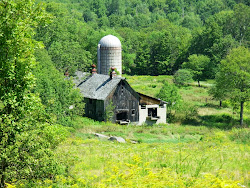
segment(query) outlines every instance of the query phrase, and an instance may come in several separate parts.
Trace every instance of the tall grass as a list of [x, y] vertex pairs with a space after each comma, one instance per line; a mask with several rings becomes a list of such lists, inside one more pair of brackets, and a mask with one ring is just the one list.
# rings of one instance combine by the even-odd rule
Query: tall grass
[[[58, 157], [67, 168], [68, 174], [63, 176], [58, 176], [51, 180], [46, 180], [40, 183], [41, 187], [46, 187], [50, 186], [59, 187], [160, 187], [190, 187], [238, 187], [249, 185], [249, 174], [250, 166], [248, 161], [249, 157], [249, 137], [246, 129], [242, 130], [235, 129], [226, 131], [214, 128], [208, 128], [204, 126], [197, 127], [193, 126], [163, 125], [153, 126], [122, 126], [110, 124], [106, 125], [101, 123], [97, 125], [94, 122], [75, 132], [73, 136], [67, 139], [57, 150]], [[122, 136], [128, 142], [124, 144], [102, 140], [93, 136], [94, 131], [107, 135]], [[132, 144], [130, 140], [141, 140], [140, 143]], [[244, 135], [244, 139], [240, 140], [238, 139]]]

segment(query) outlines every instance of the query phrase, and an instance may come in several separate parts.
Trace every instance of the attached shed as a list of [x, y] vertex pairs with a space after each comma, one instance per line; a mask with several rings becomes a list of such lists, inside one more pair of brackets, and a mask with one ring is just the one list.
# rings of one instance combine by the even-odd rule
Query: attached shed
[[167, 114], [166, 102], [159, 99], [142, 94], [143, 93], [138, 93], [140, 96], [139, 115], [139, 120], [138, 124], [140, 125], [144, 123], [149, 124], [153, 124], [166, 123], [166, 112]]

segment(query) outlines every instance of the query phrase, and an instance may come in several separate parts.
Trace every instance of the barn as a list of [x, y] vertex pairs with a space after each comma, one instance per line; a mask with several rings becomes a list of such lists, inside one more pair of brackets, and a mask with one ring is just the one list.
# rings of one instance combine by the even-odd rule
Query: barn
[[[79, 88], [84, 97], [85, 107], [85, 116], [100, 121], [105, 121], [110, 113], [109, 120], [115, 123], [126, 124], [133, 123], [138, 124], [149, 123], [147, 124], [160, 123], [166, 123], [166, 102], [137, 92], [133, 89], [122, 75], [121, 53], [121, 44], [119, 39], [112, 35], [107, 35], [101, 39], [98, 45], [98, 68], [96, 71], [96, 66], [92, 64], [92, 71], [89, 73], [78, 71], [75, 74], [74, 82], [75, 82], [77, 88]], [[118, 70], [118, 76], [116, 70]]]

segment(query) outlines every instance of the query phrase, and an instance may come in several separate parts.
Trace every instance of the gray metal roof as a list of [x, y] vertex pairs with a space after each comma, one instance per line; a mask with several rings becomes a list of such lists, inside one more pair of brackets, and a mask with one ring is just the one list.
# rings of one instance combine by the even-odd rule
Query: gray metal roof
[[79, 71], [76, 71], [74, 76], [73, 83], [77, 86], [82, 82], [88, 78], [90, 75], [91, 77], [91, 73]]
[[105, 36], [100, 40], [98, 44], [100, 44], [101, 47], [121, 47], [121, 43], [119, 39], [115, 36], [111, 35], [106, 35], [108, 36]]
[[[117, 86], [120, 81], [125, 79], [126, 78], [118, 77], [114, 77], [112, 80], [108, 75], [98, 74], [94, 74], [87, 77], [82, 77], [83, 79], [80, 83], [78, 80], [77, 84], [78, 83], [77, 87], [79, 88], [84, 97], [94, 99], [101, 100], [105, 100], [108, 96]], [[80, 71], [79, 70], [77, 74], [79, 78], [81, 75]], [[86, 75], [87, 74], [82, 72], [82, 74]]]

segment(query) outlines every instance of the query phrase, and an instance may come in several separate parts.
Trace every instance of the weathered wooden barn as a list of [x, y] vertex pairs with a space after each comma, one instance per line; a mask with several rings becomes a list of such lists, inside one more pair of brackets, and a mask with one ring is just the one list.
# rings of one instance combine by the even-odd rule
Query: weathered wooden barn
[[125, 78], [116, 76], [111, 74], [110, 76], [101, 74], [93, 73], [92, 74], [78, 71], [76, 72], [75, 83], [80, 90], [84, 97], [85, 107], [85, 116], [100, 121], [104, 121], [107, 110], [112, 110], [113, 116], [111, 119], [112, 122], [123, 124], [127, 124], [131, 122], [138, 124], [149, 123], [147, 124], [158, 123], [166, 123], [166, 106], [164, 102], [159, 99], [154, 98], [143, 94], [137, 93], [128, 83]]
[[112, 119], [113, 122], [122, 122], [126, 123], [131, 122], [135, 122], [139, 121], [139, 102], [140, 98], [138, 93], [133, 90], [124, 78], [120, 77], [111, 77], [107, 75], [99, 74], [94, 74], [87, 76], [86, 75], [88, 74], [77, 71], [79, 72], [76, 73], [78, 78], [83, 78], [82, 81], [76, 82], [77, 86], [80, 90], [84, 97], [85, 107], [85, 116], [101, 121], [105, 120], [106, 111], [109, 105], [113, 106], [114, 115]]

